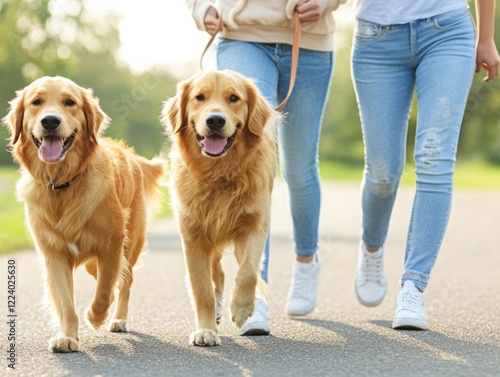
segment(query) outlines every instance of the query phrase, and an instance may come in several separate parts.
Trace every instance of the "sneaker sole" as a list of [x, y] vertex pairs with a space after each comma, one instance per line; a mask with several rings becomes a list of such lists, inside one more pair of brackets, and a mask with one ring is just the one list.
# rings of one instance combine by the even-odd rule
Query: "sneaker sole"
[[425, 330], [427, 329], [427, 325], [426, 321], [414, 319], [402, 318], [404, 319], [398, 319], [393, 321], [392, 327], [393, 329], [406, 330]]
[[240, 334], [240, 336], [263, 336], [271, 334], [269, 333], [271, 332], [265, 329], [250, 329], [245, 332]]
[[313, 312], [315, 308], [316, 305], [314, 305], [311, 309], [300, 311], [295, 312], [287, 310], [286, 309], [286, 314], [289, 316], [305, 316]]

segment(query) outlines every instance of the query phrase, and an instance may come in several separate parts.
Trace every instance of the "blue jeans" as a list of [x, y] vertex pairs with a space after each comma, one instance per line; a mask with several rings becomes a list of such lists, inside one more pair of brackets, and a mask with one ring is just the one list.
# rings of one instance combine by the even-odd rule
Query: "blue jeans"
[[[292, 94], [283, 110], [285, 121], [278, 131], [278, 139], [281, 170], [288, 185], [293, 226], [294, 247], [297, 256], [308, 257], [314, 255], [318, 248], [318, 229], [321, 194], [318, 161], [319, 139], [323, 114], [329, 90], [333, 69], [333, 52], [319, 52], [300, 49], [296, 81]], [[252, 43], [220, 38], [217, 53], [217, 69], [229, 69], [254, 79], [258, 88], [273, 107], [280, 103], [286, 96], [289, 86], [291, 66], [291, 46], [283, 44]], [[261, 273], [262, 278], [267, 282], [269, 254], [269, 234], [268, 234]]]
[[426, 287], [446, 230], [451, 206], [454, 167], [461, 123], [475, 68], [475, 27], [468, 9], [460, 9], [429, 18], [399, 25], [380, 25], [361, 20], [356, 24], [352, 57], [352, 73], [362, 124], [365, 149], [365, 165], [362, 186], [362, 240], [368, 248], [379, 248], [384, 244], [399, 182], [405, 163], [407, 127], [413, 94], [416, 88], [418, 104], [418, 116], [415, 142], [416, 190], [408, 233], [402, 282], [410, 278], [422, 292]]

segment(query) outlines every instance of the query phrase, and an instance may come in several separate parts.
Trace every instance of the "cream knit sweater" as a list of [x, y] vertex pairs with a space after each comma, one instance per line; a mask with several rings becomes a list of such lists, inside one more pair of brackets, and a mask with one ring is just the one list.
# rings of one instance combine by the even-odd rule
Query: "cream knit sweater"
[[[299, 0], [221, 0], [217, 1], [205, 0], [185, 0], [199, 30], [205, 31], [204, 22], [205, 15], [210, 7], [215, 7], [222, 18], [224, 23], [222, 34], [224, 38], [251, 42], [292, 44], [293, 38], [293, 15], [294, 9]], [[321, 19], [315, 23], [302, 26], [300, 47], [306, 49], [317, 51], [333, 51], [333, 39], [335, 28], [335, 23], [332, 12], [348, 0], [319, 0], [321, 8]]]

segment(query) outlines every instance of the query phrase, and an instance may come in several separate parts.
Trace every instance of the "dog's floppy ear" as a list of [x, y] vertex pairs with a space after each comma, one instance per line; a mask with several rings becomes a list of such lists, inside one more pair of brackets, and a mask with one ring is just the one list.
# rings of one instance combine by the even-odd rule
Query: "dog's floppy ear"
[[101, 108], [99, 104], [99, 100], [94, 94], [92, 89], [80, 88], [83, 92], [83, 98], [84, 102], [83, 107], [85, 115], [86, 121], [86, 128], [87, 136], [97, 144], [97, 139], [100, 134], [109, 126], [110, 119], [104, 112]]
[[247, 89], [249, 109], [248, 110], [248, 117], [247, 124], [250, 131], [254, 134], [258, 136], [262, 135], [266, 124], [270, 119], [276, 113], [265, 99], [260, 93], [258, 89], [252, 82], [248, 81], [246, 84]]
[[12, 146], [18, 141], [22, 133], [23, 129], [24, 105], [24, 90], [16, 91], [16, 97], [9, 102], [10, 106], [9, 112], [7, 114], [2, 120], [9, 130], [11, 134], [10, 142]]
[[173, 134], [179, 132], [183, 127], [187, 126], [188, 118], [187, 120], [186, 107], [187, 105], [191, 80], [187, 80], [179, 83], [177, 86], [177, 91], [175, 96], [165, 101], [162, 108], [160, 120], [168, 134]]

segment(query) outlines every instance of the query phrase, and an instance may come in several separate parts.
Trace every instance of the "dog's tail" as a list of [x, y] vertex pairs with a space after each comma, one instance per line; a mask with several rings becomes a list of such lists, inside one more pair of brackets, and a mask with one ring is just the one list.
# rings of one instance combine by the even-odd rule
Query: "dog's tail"
[[149, 220], [151, 220], [152, 215], [160, 209], [162, 194], [162, 187], [166, 186], [166, 161], [160, 158], [156, 157], [151, 160], [141, 157], [139, 157], [138, 161], [143, 174], [143, 181], [148, 210]]

